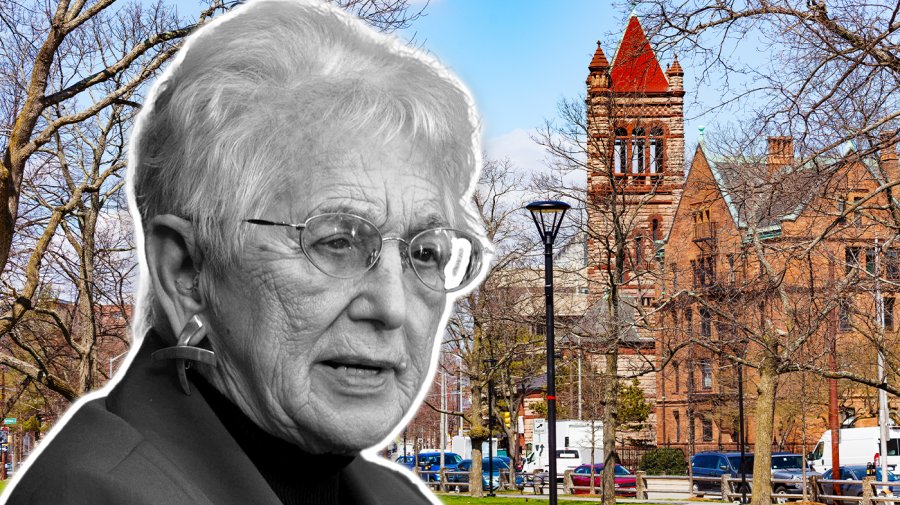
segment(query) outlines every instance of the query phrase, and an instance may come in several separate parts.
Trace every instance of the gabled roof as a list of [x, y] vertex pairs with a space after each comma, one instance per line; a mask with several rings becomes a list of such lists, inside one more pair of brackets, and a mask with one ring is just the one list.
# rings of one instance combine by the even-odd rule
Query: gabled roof
[[[571, 332], [561, 339], [557, 339], [563, 343], [572, 342], [581, 343], [579, 335], [587, 335], [597, 337], [601, 337], [615, 330], [616, 326], [610, 322], [608, 295], [603, 295], [600, 300], [587, 310], [581, 320], [573, 327]], [[641, 337], [634, 325], [634, 308], [637, 301], [633, 296], [621, 296], [619, 300], [619, 313], [622, 321], [618, 330], [620, 342], [628, 343], [654, 342], [653, 337]]]
[[[712, 154], [708, 151], [701, 128], [701, 138], [696, 155], [703, 156], [735, 224], [739, 229], [746, 228], [751, 220], [760, 226], [759, 232], [780, 232], [782, 222], [795, 220], [816, 197], [816, 191], [809, 191], [823, 166], [850, 162], [850, 153], [855, 151], [855, 145], [844, 145], [841, 158], [821, 157], [811, 159], [785, 173], [778, 195], [774, 195], [770, 198], [750, 198], [754, 201], [745, 201], [747, 195], [759, 196], [769, 192], [761, 178], [753, 172], [766, 164], [766, 156], [727, 157]], [[866, 160], [859, 160], [870, 174], [874, 175], [872, 168]]]
[[636, 15], [632, 15], [629, 20], [613, 59], [611, 75], [613, 91], [621, 93], [650, 92], [667, 92], [669, 85], [668, 80], [661, 68], [654, 52]]

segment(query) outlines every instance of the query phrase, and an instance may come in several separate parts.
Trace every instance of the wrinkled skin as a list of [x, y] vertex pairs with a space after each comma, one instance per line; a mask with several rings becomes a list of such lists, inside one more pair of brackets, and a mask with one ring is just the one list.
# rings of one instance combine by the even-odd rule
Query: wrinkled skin
[[[324, 274], [308, 261], [287, 228], [254, 226], [242, 252], [240, 265], [215, 279], [212, 300], [204, 315], [210, 323], [209, 339], [220, 363], [204, 372], [212, 383], [266, 431], [313, 453], [355, 453], [382, 440], [408, 412], [427, 377], [441, 320], [447, 304], [447, 295], [427, 289], [401, 259], [398, 241], [386, 241], [378, 265], [355, 279], [337, 279]], [[311, 216], [329, 212], [345, 212], [361, 216], [376, 225], [385, 237], [409, 238], [425, 228], [454, 225], [434, 170], [404, 142], [394, 142], [382, 148], [372, 143], [317, 164], [318, 169], [290, 177], [283, 195], [275, 195], [263, 215], [246, 217], [301, 224]]]

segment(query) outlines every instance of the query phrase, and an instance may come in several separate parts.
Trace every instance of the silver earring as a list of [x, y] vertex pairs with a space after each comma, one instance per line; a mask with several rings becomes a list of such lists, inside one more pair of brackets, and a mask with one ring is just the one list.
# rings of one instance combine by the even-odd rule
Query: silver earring
[[152, 355], [152, 362], [170, 359], [176, 359], [176, 368], [180, 383], [186, 395], [191, 395], [190, 386], [186, 376], [186, 371], [192, 361], [197, 361], [212, 366], [216, 366], [217, 360], [214, 352], [190, 345], [191, 340], [200, 341], [205, 335], [206, 329], [198, 315], [194, 315], [183, 328], [178, 338], [177, 345], [156, 351]]

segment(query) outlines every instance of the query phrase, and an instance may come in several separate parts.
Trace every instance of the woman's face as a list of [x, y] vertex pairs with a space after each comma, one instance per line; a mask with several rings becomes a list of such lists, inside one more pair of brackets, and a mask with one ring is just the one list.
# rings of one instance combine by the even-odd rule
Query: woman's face
[[[241, 257], [241, 264], [214, 280], [214, 293], [206, 316], [211, 326], [210, 337], [219, 365], [209, 371], [209, 379], [253, 420], [271, 434], [290, 441], [310, 452], [352, 453], [371, 446], [386, 436], [409, 410], [426, 378], [435, 350], [435, 341], [448, 296], [426, 288], [410, 268], [404, 268], [398, 248], [403, 244], [395, 240], [385, 241], [378, 265], [356, 278], [340, 279], [323, 274], [301, 253], [291, 229], [253, 226]], [[395, 142], [385, 147], [361, 143], [339, 162], [322, 162], [286, 179], [284, 196], [275, 196], [263, 215], [246, 217], [299, 224], [318, 214], [338, 212], [353, 214], [371, 221], [385, 237], [409, 238], [424, 229], [452, 225], [435, 169], [405, 143]]]

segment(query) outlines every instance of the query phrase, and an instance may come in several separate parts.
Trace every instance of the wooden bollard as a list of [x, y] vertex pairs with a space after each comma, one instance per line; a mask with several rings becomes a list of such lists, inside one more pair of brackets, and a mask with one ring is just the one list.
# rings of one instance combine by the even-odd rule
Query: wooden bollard
[[723, 474], [721, 477], [721, 486], [722, 500], [726, 501], [730, 501], [730, 495], [732, 491], [730, 480], [731, 476], [730, 474]]
[[[563, 494], [573, 494], [573, 488], [572, 490], [573, 483], [572, 478], [573, 470], [569, 469], [564, 471], [563, 480]], [[551, 485], [555, 485], [552, 482]]]
[[441, 492], [445, 493], [448, 492], [448, 485], [449, 479], [448, 472], [448, 468], [442, 467], [439, 471], [439, 480], [440, 484], [439, 488]]
[[862, 481], [862, 498], [861, 505], [872, 505], [873, 490], [873, 486], [874, 476], [865, 476]]
[[641, 471], [635, 471], [636, 483], [636, 498], [644, 500], [647, 499], [646, 492], [646, 481], [645, 477], [647, 472]]

